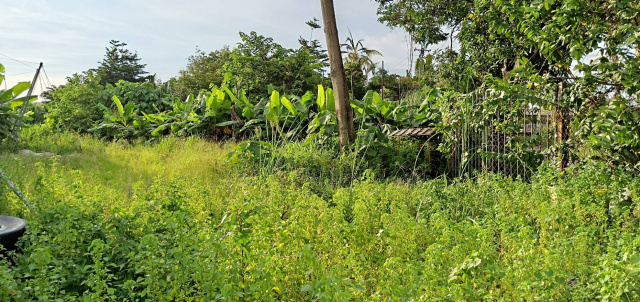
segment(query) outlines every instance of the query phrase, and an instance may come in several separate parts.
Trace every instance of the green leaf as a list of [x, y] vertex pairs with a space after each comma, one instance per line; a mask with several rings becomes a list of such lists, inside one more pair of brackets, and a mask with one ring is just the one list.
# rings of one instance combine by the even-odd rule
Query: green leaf
[[293, 105], [286, 97], [282, 97], [281, 101], [282, 105], [283, 105], [295, 116], [296, 116], [298, 112], [297, 111], [294, 107]]
[[159, 136], [164, 129], [166, 129], [167, 125], [161, 125], [151, 132], [151, 135], [154, 136]]
[[10, 101], [4, 104], [8, 107], [8, 108], [13, 109], [17, 107], [18, 107], [23, 104], [23, 101], [19, 100], [13, 100], [15, 101]]
[[323, 108], [325, 103], [325, 93], [324, 89], [322, 85], [318, 85], [318, 91], [317, 102], [318, 108]]
[[118, 97], [115, 94], [112, 98], [117, 107], [118, 111], [122, 117], [123, 115], [124, 117], [125, 112], [122, 104]]
[[5, 68], [1, 63], [0, 65], [0, 73], [4, 73], [5, 72]]
[[133, 114], [134, 107], [134, 103], [132, 102], [130, 102], [126, 104], [124, 108], [124, 115], [123, 117], [127, 118], [131, 118]]
[[311, 291], [312, 288], [311, 285], [307, 284], [303, 286], [301, 290], [303, 292], [307, 292]]
[[309, 91], [301, 98], [300, 102], [304, 105], [306, 106], [309, 101], [310, 101], [312, 97], [312, 93]]
[[334, 112], [335, 110], [335, 99], [333, 90], [330, 88], [326, 90], [326, 99], [327, 109], [330, 111]]
[[380, 96], [377, 92], [373, 92], [373, 98], [372, 96], [373, 104], [377, 105], [381, 105], [382, 101], [381, 97]]
[[255, 115], [253, 111], [250, 107], [246, 107], [242, 109], [242, 116], [248, 119], [251, 119]]
[[238, 121], [227, 121], [225, 122], [224, 122], [216, 124], [217, 127], [224, 127], [233, 125], [241, 123]]
[[31, 87], [31, 84], [28, 82], [20, 82], [11, 88], [12, 92], [14, 97], [16, 97], [22, 93], [23, 92], [27, 90]]
[[274, 90], [271, 95], [269, 107], [272, 110], [279, 110], [280, 106], [280, 96], [278, 92]]
[[373, 91], [369, 90], [365, 95], [362, 100], [365, 106], [371, 106], [371, 105], [373, 101]]
[[[10, 104], [15, 102], [19, 102], [20, 106], [21, 105], [26, 101], [27, 97], [25, 96], [26, 97], [17, 98], [10, 101], [6, 104]], [[28, 103], [32, 103], [33, 101], [37, 100], [38, 97], [36, 96], [31, 96], [28, 101]], [[11, 108], [13, 108], [12, 106]]]
[[240, 100], [248, 107], [253, 108], [253, 105], [249, 100], [246, 95], [246, 91], [245, 90], [241, 90], [240, 93]]
[[[239, 103], [240, 101], [230, 90], [227, 86], [223, 86], [222, 89], [223, 91], [227, 93], [227, 94], [231, 99], [234, 102]], [[219, 89], [215, 89], [213, 90], [217, 90]]]

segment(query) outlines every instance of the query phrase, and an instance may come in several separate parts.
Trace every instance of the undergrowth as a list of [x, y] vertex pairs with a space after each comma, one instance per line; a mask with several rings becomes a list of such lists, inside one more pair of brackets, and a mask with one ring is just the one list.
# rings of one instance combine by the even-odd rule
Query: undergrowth
[[[20, 242], [21, 252], [12, 254], [13, 266], [5, 261], [0, 264], [0, 300], [13, 301], [143, 301], [410, 301], [511, 300], [632, 301], [640, 299], [640, 210], [635, 201], [640, 200], [640, 179], [622, 170], [594, 164], [572, 168], [564, 173], [543, 169], [529, 183], [493, 175], [480, 175], [470, 180], [402, 180], [378, 180], [367, 171], [354, 178], [354, 158], [342, 158], [321, 145], [290, 144], [275, 149], [276, 154], [262, 157], [263, 166], [247, 168], [259, 162], [240, 157], [234, 167], [227, 155], [234, 145], [220, 145], [193, 138], [188, 139], [166, 138], [154, 145], [99, 142], [87, 137], [77, 137], [74, 143], [82, 146], [77, 153], [50, 158], [29, 157], [5, 153], [0, 155], [0, 167], [22, 188], [39, 210], [31, 213], [9, 190], [0, 185], [0, 213], [22, 217], [28, 220], [28, 231]], [[372, 168], [363, 161], [361, 171]]]

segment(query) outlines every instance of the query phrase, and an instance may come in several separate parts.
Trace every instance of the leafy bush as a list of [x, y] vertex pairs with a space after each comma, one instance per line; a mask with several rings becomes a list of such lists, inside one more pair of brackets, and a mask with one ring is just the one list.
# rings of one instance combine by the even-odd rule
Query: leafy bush
[[103, 114], [99, 104], [108, 105], [101, 96], [105, 89], [99, 82], [98, 78], [94, 77], [93, 73], [89, 72], [84, 74], [75, 74], [71, 77], [67, 78], [67, 83], [54, 89], [50, 94], [51, 101], [45, 105], [47, 109], [46, 120], [56, 129], [81, 132], [79, 133], [85, 133], [92, 127], [95, 122], [100, 120]]
[[[99, 145], [90, 153], [53, 160], [22, 158], [1, 161], [3, 168], [37, 205], [39, 214], [31, 213], [8, 191], [1, 191], [6, 213], [28, 218], [28, 231], [21, 243], [23, 253], [12, 255], [16, 265], [0, 264], [0, 291], [9, 300], [59, 299], [64, 300], [238, 300], [284, 301], [317, 300], [324, 301], [347, 300], [635, 300], [639, 298], [638, 257], [640, 250], [639, 215], [640, 179], [624, 170], [598, 165], [570, 168], [563, 174], [546, 169], [528, 183], [485, 174], [476, 179], [449, 182], [445, 179], [412, 183], [364, 179], [345, 186], [332, 184], [336, 171], [309, 179], [305, 171], [275, 171], [260, 178], [233, 173], [222, 157], [228, 149], [194, 139], [165, 138], [154, 146]], [[290, 162], [300, 166], [319, 162], [313, 172], [330, 167], [319, 159], [328, 158], [324, 152], [315, 159], [304, 151], [325, 147], [293, 145], [283, 147]]]

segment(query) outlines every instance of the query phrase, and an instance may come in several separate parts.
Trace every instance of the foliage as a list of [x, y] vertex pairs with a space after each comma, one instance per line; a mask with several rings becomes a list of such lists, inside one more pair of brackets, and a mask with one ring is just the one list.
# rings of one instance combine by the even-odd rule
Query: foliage
[[141, 64], [137, 52], [132, 53], [131, 51], [125, 48], [126, 43], [114, 40], [110, 40], [110, 47], [106, 48], [106, 53], [102, 62], [99, 62], [100, 66], [95, 71], [96, 75], [100, 80], [100, 85], [114, 84], [121, 80], [132, 82], [141, 82], [146, 80], [150, 77], [144, 76], [149, 73], [143, 70], [147, 64]]
[[230, 61], [225, 64], [224, 71], [232, 76], [233, 81], [238, 87], [247, 91], [248, 95], [262, 95], [270, 85], [279, 88], [283, 93], [294, 94], [301, 94], [310, 90], [322, 81], [319, 71], [323, 66], [321, 58], [309, 50], [309, 46], [302, 46], [299, 50], [287, 49], [276, 43], [270, 38], [251, 32], [250, 34], [240, 33], [242, 41], [233, 51], [230, 57]]
[[314, 18], [314, 19], [306, 22], [306, 25], [310, 27], [311, 31], [309, 40], [302, 37], [299, 38], [298, 41], [301, 46], [301, 49], [309, 52], [310, 55], [315, 58], [314, 63], [321, 63], [323, 68], [329, 67], [328, 59], [329, 60], [327, 51], [323, 49], [321, 44], [319, 40], [313, 38], [313, 31], [322, 27], [317, 23], [321, 20]]
[[378, 10], [379, 20], [391, 27], [402, 27], [412, 36], [413, 40], [425, 46], [436, 44], [447, 39], [453, 32], [449, 34], [444, 32], [446, 26], [451, 29], [459, 28], [465, 19], [474, 8], [474, 0], [469, 0], [459, 1], [435, 0], [424, 1], [416, 0], [376, 0], [379, 4]]
[[[571, 111], [574, 116], [573, 131], [589, 145], [610, 155], [611, 161], [637, 163], [636, 147], [638, 143], [637, 131], [638, 115], [634, 113], [639, 89], [638, 52], [633, 53], [633, 48], [637, 49], [640, 44], [637, 33], [640, 29], [637, 18], [640, 11], [640, 6], [634, 1], [567, 1], [563, 2], [545, 1], [517, 1], [499, 6], [483, 1], [483, 5], [487, 7], [488, 23], [492, 30], [529, 48], [537, 49], [538, 55], [547, 67], [547, 71], [543, 73], [533, 59], [521, 58], [519, 66], [513, 73], [514, 81], [521, 82], [534, 91], [554, 90], [559, 82], [565, 87], [555, 103], [556, 108]], [[504, 24], [508, 19], [516, 25]], [[588, 60], [595, 53], [595, 58]]]
[[173, 102], [176, 98], [172, 95], [167, 93], [164, 88], [156, 86], [154, 83], [147, 82], [141, 83], [128, 82], [120, 79], [115, 85], [107, 85], [105, 91], [100, 96], [101, 100], [100, 104], [110, 103], [113, 96], [117, 96], [125, 103], [131, 101], [136, 103], [136, 109], [145, 111], [149, 111], [153, 110], [158, 111], [164, 111], [169, 109], [169, 104]]
[[[116, 94], [111, 95], [116, 111], [103, 106], [105, 115], [103, 121], [89, 130], [102, 138], [108, 139], [121, 138], [127, 140], [141, 138], [146, 139], [168, 134], [174, 134], [180, 136], [199, 134], [211, 137], [224, 136], [236, 132], [227, 127], [240, 124], [240, 121], [234, 121], [232, 111], [238, 108], [246, 118], [253, 117], [252, 105], [246, 97], [244, 91], [238, 92], [240, 98], [236, 97], [226, 86], [202, 93], [196, 97], [190, 94], [184, 102], [169, 95], [164, 95], [162, 101], [167, 110], [162, 111], [152, 103], [135, 103], [141, 98], [131, 97], [121, 100]], [[151, 101], [151, 97], [144, 100]]]
[[582, 120], [577, 131], [578, 135], [583, 135], [585, 140], [595, 149], [604, 154], [600, 159], [610, 159], [614, 161], [618, 164], [623, 163], [630, 163], [636, 165], [640, 163], [640, 108], [629, 106], [625, 100], [617, 99], [612, 99], [609, 104], [601, 106], [590, 114], [588, 118]]
[[50, 94], [52, 101], [44, 105], [47, 111], [45, 115], [47, 122], [60, 130], [67, 130], [85, 133], [103, 118], [105, 111], [110, 112], [118, 109], [112, 99], [115, 95], [126, 103], [135, 103], [135, 109], [145, 111], [163, 111], [169, 108], [174, 99], [172, 95], [167, 94], [164, 89], [156, 86], [152, 82], [136, 83], [119, 81], [113, 85], [102, 86], [92, 72], [90, 71], [83, 74], [77, 74], [67, 79], [67, 84], [58, 87]]
[[92, 125], [102, 117], [102, 113], [99, 104], [108, 105], [102, 97], [101, 99], [101, 94], [105, 91], [105, 87], [99, 83], [99, 79], [95, 77], [94, 73], [90, 71], [82, 74], [75, 74], [67, 79], [67, 83], [57, 87], [50, 93], [51, 102], [46, 104], [47, 112], [45, 116], [48, 124], [49, 122], [55, 129], [75, 131], [83, 133], [87, 131]]
[[0, 154], [2, 167], [35, 202], [40, 214], [29, 213], [15, 196], [2, 189], [3, 213], [28, 219], [28, 231], [21, 243], [22, 253], [11, 255], [15, 265], [0, 263], [0, 292], [6, 300], [229, 300], [238, 301], [363, 300], [532, 300], [613, 301], [638, 299], [640, 241], [637, 227], [640, 180], [626, 171], [599, 165], [572, 168], [564, 174], [545, 169], [529, 183], [484, 174], [473, 180], [448, 182], [443, 179], [412, 183], [397, 181], [380, 182], [364, 177], [347, 186], [334, 186], [331, 170], [340, 168], [323, 153], [316, 158], [294, 144], [281, 154], [298, 167], [309, 164], [307, 172], [277, 172], [258, 178], [234, 173], [223, 158], [231, 146], [220, 146], [193, 139], [165, 138], [155, 145], [103, 144], [84, 137], [81, 155], [55, 160]]
[[342, 53], [346, 55], [343, 60], [344, 62], [346, 76], [349, 81], [353, 99], [361, 99], [366, 91], [366, 84], [369, 73], [374, 74], [376, 70], [376, 65], [373, 61], [372, 56], [383, 56], [379, 51], [365, 47], [362, 39], [356, 41], [350, 31], [348, 36], [344, 43], [340, 45], [343, 48]]
[[170, 80], [169, 85], [173, 94], [180, 99], [185, 99], [190, 94], [196, 94], [203, 90], [209, 90], [212, 86], [222, 86], [225, 77], [223, 68], [226, 63], [230, 61], [232, 50], [227, 47], [208, 53], [196, 48], [196, 53], [188, 58], [188, 63], [185, 69], [180, 71], [179, 76]]
[[[32, 96], [28, 101], [26, 96], [22, 97], [19, 97], [22, 93], [28, 90], [32, 85], [28, 82], [21, 82], [8, 89], [4, 90], [0, 90], [0, 143], [7, 139], [16, 140], [15, 134], [20, 133], [15, 131], [18, 123], [18, 120], [23, 118], [27, 119], [31, 118], [28, 116], [24, 117], [20, 115], [18, 111], [25, 102], [31, 102], [38, 98], [36, 96]], [[4, 81], [4, 74], [5, 70], [4, 66], [0, 63], [0, 86]]]

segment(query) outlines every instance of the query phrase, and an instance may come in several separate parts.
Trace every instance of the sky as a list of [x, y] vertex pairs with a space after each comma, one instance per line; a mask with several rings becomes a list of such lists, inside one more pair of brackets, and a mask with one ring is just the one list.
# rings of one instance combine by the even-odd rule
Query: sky
[[[186, 67], [188, 57], [194, 54], [197, 47], [206, 52], [219, 49], [226, 45], [234, 47], [240, 40], [238, 33], [255, 31], [259, 34], [274, 38], [275, 42], [289, 48], [298, 48], [298, 37], [310, 38], [311, 30], [305, 23], [315, 17], [321, 20], [320, 0], [172, 0], [112, 0], [108, 1], [88, 0], [81, 1], [59, 0], [0, 0], [3, 13], [0, 28], [0, 63], [6, 67], [6, 84], [10, 86], [20, 81], [31, 81], [38, 63], [43, 61], [46, 77], [35, 87], [38, 94], [49, 82], [54, 85], [64, 84], [66, 77], [98, 66], [111, 39], [128, 43], [127, 48], [137, 52], [147, 71], [165, 81], [177, 75], [180, 70]], [[350, 30], [355, 39], [363, 39], [366, 47], [378, 50], [384, 55], [373, 60], [378, 62], [384, 60], [386, 69], [394, 73], [404, 74], [409, 65], [409, 54], [406, 33], [400, 29], [392, 29], [377, 21], [377, 3], [371, 0], [334, 0], [340, 40], [344, 41]], [[324, 32], [316, 29], [312, 35], [324, 44]]]

